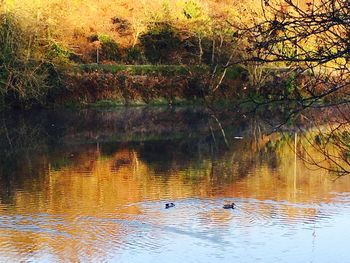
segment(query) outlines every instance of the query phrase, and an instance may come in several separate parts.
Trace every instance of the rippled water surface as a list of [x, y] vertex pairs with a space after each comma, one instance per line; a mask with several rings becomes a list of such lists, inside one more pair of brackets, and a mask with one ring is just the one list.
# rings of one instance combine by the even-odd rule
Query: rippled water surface
[[[0, 262], [210, 262], [350, 262], [348, 243], [350, 235], [350, 177], [335, 178], [322, 170], [312, 170], [296, 157], [288, 141], [277, 134], [267, 135], [258, 120], [231, 115], [214, 118], [204, 110], [182, 109], [135, 108], [110, 111], [52, 112], [18, 113], [3, 117], [0, 134]], [[233, 202], [238, 206], [233, 210], [222, 209], [223, 204]], [[217, 121], [221, 121], [226, 133], [227, 147]], [[164, 209], [167, 202], [174, 202], [176, 207]]]

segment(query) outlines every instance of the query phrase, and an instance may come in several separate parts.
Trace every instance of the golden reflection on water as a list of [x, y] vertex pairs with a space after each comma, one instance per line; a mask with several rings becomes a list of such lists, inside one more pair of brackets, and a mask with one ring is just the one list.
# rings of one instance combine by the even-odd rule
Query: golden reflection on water
[[[25, 173], [29, 171], [37, 175], [29, 180], [24, 179], [20, 186], [12, 191], [10, 201], [6, 202], [0, 199], [0, 212], [4, 227], [0, 228], [0, 244], [3, 249], [0, 253], [0, 257], [28, 258], [35, 261], [35, 257], [42, 258], [38, 253], [50, 255], [49, 260], [78, 262], [82, 256], [86, 261], [107, 257], [107, 248], [124, 247], [137, 226], [129, 225], [125, 222], [144, 222], [151, 223], [155, 230], [166, 222], [169, 215], [164, 212], [164, 203], [170, 200], [192, 200], [196, 207], [195, 218], [187, 218], [192, 216], [191, 204], [185, 204], [189, 209], [180, 211], [179, 221], [183, 220], [184, 225], [196, 222], [200, 225], [212, 226], [218, 228], [229, 228], [232, 217], [232, 211], [224, 211], [220, 208], [225, 201], [233, 199], [244, 214], [236, 218], [239, 225], [247, 226], [257, 222], [264, 222], [277, 214], [285, 224], [297, 223], [301, 220], [313, 220], [318, 217], [318, 207], [306, 205], [336, 203], [336, 194], [350, 191], [350, 176], [335, 180], [327, 172], [320, 170], [315, 171], [308, 169], [300, 159], [295, 164], [294, 153], [286, 143], [275, 150], [273, 154], [264, 146], [274, 138], [265, 136], [260, 140], [253, 143], [249, 140], [236, 141], [230, 150], [218, 156], [198, 155], [177, 159], [175, 152], [164, 167], [160, 162], [144, 159], [137, 147], [117, 146], [112, 154], [104, 155], [102, 150], [104, 146], [98, 144], [72, 147], [69, 151], [58, 152], [55, 156], [32, 156], [38, 160], [31, 169], [24, 167], [16, 173]], [[202, 203], [195, 204], [197, 199], [208, 201], [208, 206]], [[107, 219], [117, 219], [123, 221], [102, 221]], [[211, 201], [219, 198], [219, 203]], [[269, 199], [276, 203], [268, 204]], [[158, 156], [162, 156], [162, 152], [157, 152]], [[151, 208], [146, 207], [154, 202]], [[283, 205], [285, 203], [298, 205]]]

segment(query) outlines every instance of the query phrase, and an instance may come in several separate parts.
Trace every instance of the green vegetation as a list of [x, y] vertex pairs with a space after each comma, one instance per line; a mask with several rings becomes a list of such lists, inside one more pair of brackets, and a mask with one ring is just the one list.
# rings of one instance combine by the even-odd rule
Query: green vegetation
[[[10, 13], [0, 14], [0, 104], [4, 106], [20, 106], [21, 104], [30, 105], [36, 102], [41, 102], [43, 98], [47, 95], [49, 86], [48, 79], [48, 65], [45, 61], [45, 54], [40, 54], [38, 44], [31, 37], [23, 26], [18, 18], [13, 14]], [[30, 47], [27, 46], [30, 42]]]
[[[256, 0], [250, 0], [243, 3], [233, 1], [197, 0], [182, 1], [148, 0], [137, 3], [120, 0], [83, 1], [49, 0], [45, 2], [25, 0], [19, 1], [3, 0], [0, 7], [0, 107], [29, 108], [33, 106], [44, 106], [76, 103], [105, 105], [106, 100], [129, 105], [148, 103], [164, 99], [169, 104], [174, 104], [176, 100], [198, 102], [237, 101], [249, 99], [260, 104], [284, 100], [294, 105], [310, 105], [308, 101], [314, 99], [314, 103], [338, 103], [348, 91], [333, 96], [337, 83], [348, 80], [348, 56], [345, 52], [347, 47], [341, 39], [329, 39], [333, 44], [323, 41], [324, 36], [313, 29], [314, 24], [308, 24], [310, 13], [286, 1], [284, 10], [280, 10], [278, 4], [269, 2], [264, 13]], [[316, 14], [326, 26], [329, 20], [323, 19], [331, 5], [326, 5]], [[336, 48], [315, 49], [313, 38], [328, 47], [338, 46], [343, 52], [336, 52]], [[279, 18], [287, 15], [295, 26], [291, 27]], [[325, 76], [321, 77], [314, 72], [323, 72], [321, 67], [328, 67]], [[310, 41], [298, 41], [304, 32], [312, 32], [305, 37]], [[341, 29], [344, 22], [336, 20]], [[341, 15], [344, 9], [337, 6]], [[244, 33], [236, 28], [245, 28]]]
[[117, 61], [120, 59], [120, 55], [119, 46], [115, 40], [109, 36], [107, 35], [99, 34], [97, 37], [98, 41], [100, 41], [101, 47], [101, 58], [102, 60]]
[[172, 26], [166, 23], [159, 23], [149, 28], [147, 32], [140, 36], [140, 43], [143, 48], [146, 59], [150, 62], [156, 64], [163, 63], [171, 60], [171, 56], [179, 50], [181, 41], [178, 34]]
[[157, 74], [166, 75], [187, 74], [189, 70], [197, 70], [200, 72], [205, 72], [207, 69], [204, 67], [199, 67], [195, 66], [191, 67], [175, 65], [109, 65], [87, 64], [79, 65], [77, 70], [81, 71], [88, 72], [98, 71], [106, 73], [115, 73], [123, 71], [127, 72], [133, 75], [153, 75]]
[[[210, 67], [203, 65], [199, 66], [195, 65], [187, 65], [189, 66], [181, 65], [151, 65], [153, 64], [145, 65], [114, 65], [92, 64], [80, 64], [75, 69], [71, 68], [73, 72], [96, 72], [111, 73], [126, 72], [132, 75], [154, 75], [173, 76], [187, 74], [204, 74], [208, 75], [210, 72]], [[229, 68], [228, 68], [226, 76], [229, 79], [234, 80], [239, 78], [244, 71], [244, 69], [239, 66], [234, 66]], [[218, 69], [218, 72], [222, 72], [222, 70]]]

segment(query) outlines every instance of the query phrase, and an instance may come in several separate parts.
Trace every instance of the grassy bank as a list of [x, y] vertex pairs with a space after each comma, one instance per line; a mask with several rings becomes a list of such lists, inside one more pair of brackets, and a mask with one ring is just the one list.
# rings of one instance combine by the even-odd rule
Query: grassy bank
[[[223, 70], [218, 69], [213, 76], [212, 70], [209, 66], [161, 65], [114, 65], [92, 64], [80, 64], [67, 69], [62, 78], [64, 82], [64, 91], [56, 98], [56, 104], [61, 104], [76, 105], [96, 107], [111, 107], [127, 105], [131, 106], [146, 105], [180, 105], [201, 104], [204, 100], [209, 98], [214, 95], [213, 90], [222, 75]], [[235, 99], [241, 85], [237, 85], [244, 70], [237, 66], [228, 69], [225, 78], [216, 94], [220, 94], [220, 99], [224, 100]]]
[[[92, 72], [96, 71], [106, 73], [111, 73], [126, 72], [132, 75], [159, 75], [166, 76], [187, 75], [200, 74], [207, 75], [211, 75], [212, 70], [210, 66], [206, 65], [154, 65], [150, 64], [146, 65], [119, 65], [97, 64], [80, 64], [71, 69], [74, 73], [81, 72]], [[233, 66], [227, 69], [226, 78], [233, 80], [239, 78], [244, 70], [242, 67], [237, 65], [238, 66]], [[220, 74], [224, 69], [219, 69], [216, 74]]]

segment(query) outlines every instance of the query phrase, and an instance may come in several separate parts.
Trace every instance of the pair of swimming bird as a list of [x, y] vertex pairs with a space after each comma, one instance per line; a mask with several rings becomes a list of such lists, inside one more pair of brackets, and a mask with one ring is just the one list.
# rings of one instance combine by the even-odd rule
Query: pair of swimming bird
[[[236, 205], [235, 207], [235, 203], [230, 203], [232, 204], [224, 204], [223, 208], [226, 209], [235, 209]], [[175, 207], [175, 204], [173, 203], [169, 203], [165, 204], [165, 209], [169, 209], [170, 208]]]

